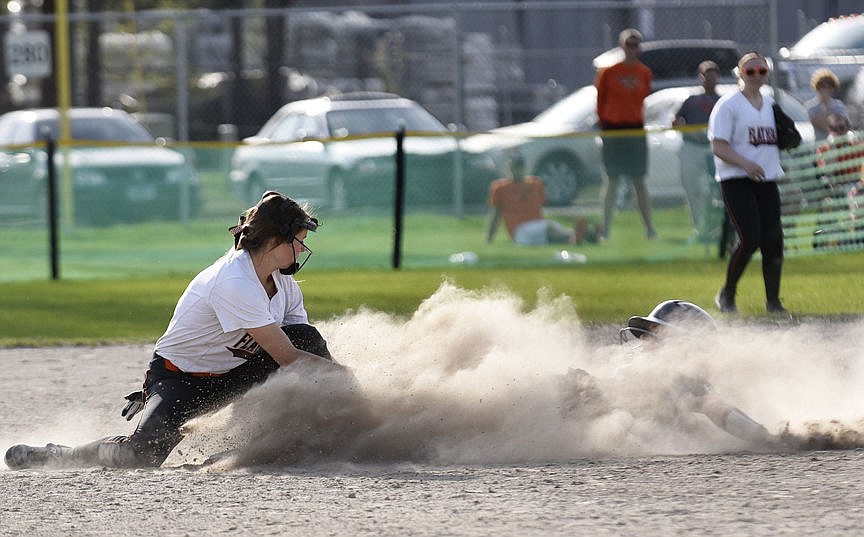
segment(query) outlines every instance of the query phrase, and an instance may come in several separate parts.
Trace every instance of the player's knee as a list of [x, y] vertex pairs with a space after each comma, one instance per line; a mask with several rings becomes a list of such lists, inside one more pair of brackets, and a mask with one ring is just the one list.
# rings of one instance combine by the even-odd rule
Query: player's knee
[[752, 231], [748, 229], [737, 228], [739, 243], [738, 249], [742, 252], [751, 255], [759, 249], [762, 243], [758, 232]]

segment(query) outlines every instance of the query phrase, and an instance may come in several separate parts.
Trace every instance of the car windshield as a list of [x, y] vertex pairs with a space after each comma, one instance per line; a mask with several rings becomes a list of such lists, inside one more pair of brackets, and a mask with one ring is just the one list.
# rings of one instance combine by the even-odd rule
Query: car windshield
[[534, 122], [568, 127], [575, 131], [592, 129], [597, 122], [596, 105], [597, 91], [593, 85], [583, 87], [555, 104], [534, 118]]
[[864, 49], [864, 15], [843, 20], [821, 24], [802, 37], [790, 50], [795, 56], [811, 56], [821, 51], [832, 50], [845, 50]]
[[446, 132], [446, 128], [432, 115], [421, 109], [403, 107], [383, 108], [377, 108], [342, 110], [332, 110], [327, 115], [328, 130], [334, 138], [338, 138], [355, 135], [389, 132], [396, 131], [401, 124], [408, 131]]
[[[144, 128], [136, 123], [113, 117], [70, 117], [71, 136], [73, 140], [113, 141], [139, 143], [151, 143], [155, 140]], [[59, 119], [48, 119], [37, 121], [34, 126], [34, 139], [42, 139], [46, 130], [50, 131], [50, 136], [55, 139], [59, 139]]]
[[740, 55], [735, 49], [725, 48], [710, 48], [695, 46], [682, 47], [661, 48], [653, 50], [645, 50], [640, 56], [639, 60], [651, 69], [653, 81], [678, 78], [683, 79], [692, 78], [697, 71], [699, 65], [702, 61], [711, 60], [718, 64], [722, 76], [729, 76], [737, 65]]

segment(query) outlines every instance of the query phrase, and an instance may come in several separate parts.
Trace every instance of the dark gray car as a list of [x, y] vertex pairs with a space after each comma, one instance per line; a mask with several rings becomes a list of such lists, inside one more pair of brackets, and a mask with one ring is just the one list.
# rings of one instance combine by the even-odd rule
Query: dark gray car
[[[699, 64], [707, 60], [715, 61], [721, 72], [721, 82], [736, 82], [736, 77], [733, 72], [741, 55], [737, 45], [734, 41], [714, 39], [677, 39], [667, 40], [646, 41], [642, 43], [639, 60], [652, 70], [652, 91], [692, 84], [696, 77]], [[616, 64], [624, 59], [624, 54], [620, 47], [615, 47], [594, 58], [593, 65], [596, 70]]]

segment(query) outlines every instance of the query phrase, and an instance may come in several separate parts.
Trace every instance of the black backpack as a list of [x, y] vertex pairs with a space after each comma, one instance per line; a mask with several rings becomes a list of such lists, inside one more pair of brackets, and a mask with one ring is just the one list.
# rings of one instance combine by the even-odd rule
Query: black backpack
[[777, 147], [782, 150], [793, 149], [799, 146], [801, 142], [801, 136], [795, 126], [794, 122], [782, 109], [776, 102], [772, 105], [774, 115], [777, 135]]

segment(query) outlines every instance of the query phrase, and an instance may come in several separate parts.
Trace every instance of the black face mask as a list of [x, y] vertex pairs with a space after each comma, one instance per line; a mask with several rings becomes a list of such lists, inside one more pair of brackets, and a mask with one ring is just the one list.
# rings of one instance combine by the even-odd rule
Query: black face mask
[[284, 275], [293, 275], [297, 273], [302, 267], [299, 263], [295, 262], [286, 268], [279, 269], [279, 272]]

